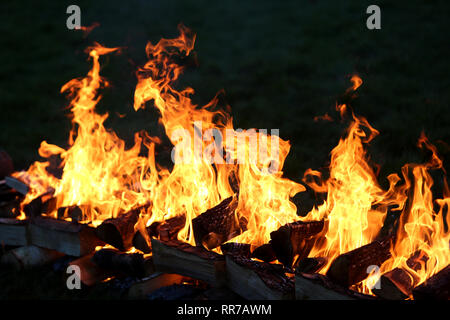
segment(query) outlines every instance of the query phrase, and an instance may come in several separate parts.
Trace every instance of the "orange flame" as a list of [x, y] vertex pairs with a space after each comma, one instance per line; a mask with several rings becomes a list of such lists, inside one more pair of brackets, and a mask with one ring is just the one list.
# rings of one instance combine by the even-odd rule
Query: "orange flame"
[[[137, 73], [138, 82], [135, 90], [134, 107], [136, 111], [150, 103], [159, 110], [161, 124], [174, 147], [172, 154], [174, 163], [171, 169], [164, 168], [155, 162], [154, 147], [160, 140], [145, 134], [135, 134], [135, 145], [126, 150], [124, 141], [103, 125], [108, 116], [96, 114], [95, 108], [101, 97], [97, 92], [109, 84], [100, 75], [100, 56], [120, 51], [116, 48], [107, 48], [97, 44], [88, 51], [94, 65], [85, 78], [71, 80], [60, 89], [72, 97], [70, 108], [73, 125], [67, 150], [43, 141], [38, 152], [44, 159], [56, 156], [61, 159], [62, 176], [58, 178], [48, 172], [50, 161], [34, 163], [27, 171], [13, 174], [18, 178], [27, 182], [31, 189], [22, 205], [49, 191], [54, 193], [58, 207], [79, 205], [83, 213], [83, 221], [95, 224], [147, 203], [152, 203], [148, 210], [142, 212], [136, 228], [179, 215], [186, 215], [186, 224], [177, 237], [193, 244], [192, 219], [235, 193], [239, 198], [235, 218], [247, 220], [247, 230], [233, 240], [259, 246], [268, 242], [272, 231], [287, 223], [299, 220], [325, 220], [325, 227], [322, 236], [318, 237], [310, 255], [328, 257], [328, 265], [320, 271], [325, 273], [336, 256], [372, 242], [382, 227], [388, 208], [402, 212], [395, 244], [392, 249], [392, 257], [381, 266], [381, 274], [399, 266], [409, 271], [415, 284], [419, 284], [449, 264], [448, 248], [450, 239], [448, 230], [450, 198], [446, 180], [443, 199], [436, 199], [437, 211], [433, 206], [431, 169], [444, 169], [434, 146], [422, 135], [418, 143], [432, 152], [432, 159], [426, 164], [405, 165], [402, 170], [405, 183], [399, 186], [401, 179], [397, 174], [388, 175], [389, 189], [385, 191], [379, 186], [375, 171], [371, 165], [365, 148], [379, 132], [364, 118], [353, 115], [346, 135], [332, 151], [328, 177], [324, 178], [320, 171], [309, 169], [304, 173], [304, 180], [316, 193], [326, 193], [326, 200], [303, 218], [297, 217], [297, 209], [290, 197], [305, 190], [303, 185], [283, 177], [283, 164], [290, 150], [290, 142], [281, 138], [277, 131], [234, 129], [231, 115], [217, 108], [218, 96], [203, 106], [194, 105], [190, 97], [195, 92], [191, 87], [178, 91], [174, 85], [184, 69], [176, 62], [188, 58], [194, 48], [195, 36], [188, 28], [179, 25], [180, 35], [174, 39], [162, 39], [156, 44], [148, 43], [146, 50], [149, 60]], [[418, 271], [407, 267], [406, 260], [419, 250], [429, 258]], [[353, 75], [348, 92], [357, 90], [362, 84], [361, 78]], [[373, 276], [356, 289], [369, 293]], [[336, 105], [336, 110], [343, 116], [348, 110], [348, 105]], [[141, 156], [142, 144], [149, 150], [147, 156]], [[47, 214], [57, 218], [56, 210]]]
[[[438, 156], [436, 148], [429, 142], [423, 132], [417, 144], [421, 148], [425, 148], [432, 153], [430, 161], [424, 164], [407, 164], [402, 169], [402, 173], [405, 180], [404, 190], [407, 190], [410, 196], [408, 203], [401, 215], [395, 243], [391, 251], [392, 257], [381, 265], [379, 275], [396, 268], [401, 268], [409, 273], [412, 287], [419, 285], [427, 279], [445, 267], [450, 263], [449, 245], [450, 241], [450, 233], [448, 229], [450, 218], [448, 211], [450, 204], [450, 195], [446, 179], [444, 183], [443, 198], [434, 200], [439, 208], [436, 212], [433, 203], [433, 195], [431, 189], [434, 183], [429, 172], [431, 170], [442, 170], [445, 175], [442, 161]], [[419, 259], [420, 267], [412, 268], [406, 261], [417, 253], [425, 259]]]

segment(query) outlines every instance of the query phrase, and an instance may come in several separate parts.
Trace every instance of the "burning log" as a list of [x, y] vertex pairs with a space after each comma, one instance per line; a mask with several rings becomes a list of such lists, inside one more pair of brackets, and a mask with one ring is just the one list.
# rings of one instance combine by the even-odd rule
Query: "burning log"
[[128, 299], [143, 299], [149, 294], [163, 287], [164, 287], [176, 284], [180, 284], [190, 279], [190, 278], [176, 274], [171, 274], [159, 272], [156, 272], [131, 286], [128, 291]]
[[[169, 240], [176, 239], [178, 232], [185, 226], [186, 220], [185, 214], [177, 217], [170, 218], [163, 222], [155, 222], [151, 225], [145, 229], [147, 233], [149, 239], [153, 237], [158, 238], [165, 241]], [[135, 248], [140, 250], [145, 253], [150, 253], [151, 249], [148, 244], [147, 241], [138, 229], [135, 233], [133, 238], [132, 243]]]
[[391, 256], [390, 249], [391, 248], [392, 236], [383, 240], [370, 242], [371, 243], [341, 255], [333, 261], [327, 273], [328, 277], [337, 283], [347, 287], [363, 280], [369, 275], [367, 271], [370, 266], [374, 265], [381, 266], [381, 264]]
[[240, 234], [244, 229], [245, 231], [247, 223], [243, 218], [239, 220], [235, 213], [238, 203], [237, 194], [224, 200], [216, 206], [206, 211], [192, 220], [193, 231], [196, 244], [199, 246], [204, 245], [207, 249], [212, 249]]
[[10, 251], [3, 255], [0, 260], [2, 265], [7, 265], [11, 266], [17, 270], [28, 269], [45, 265], [65, 255], [57, 251], [31, 245], [17, 248]]
[[70, 217], [74, 222], [78, 222], [82, 220], [82, 210], [79, 206], [75, 205], [71, 206], [58, 208], [57, 212], [57, 216], [59, 220], [65, 217]]
[[278, 265], [255, 261], [248, 258], [238, 256], [226, 255], [227, 285], [232, 291], [247, 299], [254, 300], [288, 300], [294, 298], [294, 281], [285, 274], [285, 270], [282, 265]]
[[28, 204], [24, 205], [23, 210], [26, 216], [32, 218], [40, 216], [44, 212], [49, 212], [53, 211], [56, 207], [56, 198], [53, 198], [53, 190], [49, 190], [51, 191], [45, 193], [34, 199]]
[[38, 217], [29, 222], [31, 243], [38, 246], [59, 251], [68, 255], [80, 257], [91, 252], [99, 245], [104, 245], [104, 243], [95, 236], [95, 229], [87, 225], [74, 222], [43, 217]]
[[249, 244], [233, 242], [231, 242], [220, 245], [222, 253], [228, 255], [232, 255], [246, 257], [250, 257], [251, 253], [251, 245]]
[[120, 215], [116, 218], [107, 219], [103, 221], [101, 225], [97, 227], [96, 231], [98, 238], [107, 243], [122, 251], [126, 251], [128, 249], [132, 247], [132, 241], [135, 231], [134, 227], [138, 220], [140, 211], [141, 211], [142, 207], [139, 207], [128, 212]]
[[317, 273], [327, 264], [328, 260], [326, 257], [315, 257], [313, 258], [310, 257], [300, 260], [296, 268], [296, 272], [303, 273], [307, 273], [311, 274], [313, 273]]
[[28, 221], [24, 220], [20, 220], [12, 218], [0, 218], [0, 245], [22, 246], [26, 246], [29, 242], [27, 233], [27, 229]]
[[[374, 294], [385, 299], [396, 300], [402, 300], [411, 296], [413, 288], [417, 285], [417, 280], [413, 274], [402, 268], [396, 268], [384, 274], [380, 278], [380, 284], [379, 288], [373, 288], [372, 290]], [[417, 252], [407, 260], [406, 263], [408, 267], [415, 271], [420, 270], [423, 264], [428, 260], [428, 256], [422, 252]]]
[[7, 177], [6, 175], [5, 180], [6, 185], [15, 190], [23, 195], [26, 195], [28, 192], [29, 188], [26, 184], [15, 178], [8, 176]]
[[438, 300], [450, 300], [450, 265], [449, 265], [428, 279], [422, 284], [413, 289], [413, 296], [415, 300], [431, 300], [429, 299]]
[[103, 269], [109, 270], [113, 271], [118, 272], [127, 276], [140, 277], [144, 277], [146, 272], [145, 267], [145, 261], [143, 255], [139, 253], [123, 253], [117, 250], [113, 249], [101, 249], [98, 251], [96, 251], [92, 258], [92, 262], [93, 262], [98, 266]]
[[96, 284], [115, 275], [112, 271], [104, 269], [100, 267], [92, 261], [92, 256], [93, 258], [94, 252], [73, 261], [68, 264], [71, 265], [78, 266], [80, 269], [80, 279], [83, 284], [87, 286], [91, 286]]
[[352, 300], [361, 299], [368, 300], [375, 299], [371, 296], [361, 294], [334, 283], [324, 275], [316, 273], [310, 274], [308, 273], [296, 272], [295, 279], [295, 294], [297, 300]]
[[275, 253], [272, 247], [271, 243], [270, 243], [259, 246], [251, 253], [251, 258], [256, 258], [261, 260], [265, 262], [271, 262], [276, 260], [277, 258]]
[[151, 241], [153, 252], [153, 260], [156, 270], [161, 272], [174, 273], [187, 276], [196, 279], [202, 280], [215, 287], [219, 287], [224, 285], [226, 276], [225, 271], [225, 261], [224, 257], [216, 253], [207, 250], [202, 247], [195, 247], [183, 242], [177, 240], [163, 241], [152, 239]]
[[286, 224], [270, 234], [271, 238], [271, 244], [276, 256], [281, 263], [288, 267], [292, 266], [294, 262], [294, 259], [297, 255], [300, 259], [307, 256], [313, 245], [312, 238], [323, 230], [324, 225], [324, 221], [311, 221], [307, 222], [299, 221], [292, 223]]

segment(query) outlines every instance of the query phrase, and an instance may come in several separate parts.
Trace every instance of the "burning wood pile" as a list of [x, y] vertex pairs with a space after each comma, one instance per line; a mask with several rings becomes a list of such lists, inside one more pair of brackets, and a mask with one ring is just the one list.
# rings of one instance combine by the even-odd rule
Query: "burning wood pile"
[[[65, 255], [73, 257], [70, 265], [79, 267], [81, 281], [88, 286], [125, 275], [132, 275], [141, 279], [129, 289], [129, 297], [142, 297], [159, 288], [188, 281], [215, 288], [227, 288], [241, 297], [250, 299], [449, 299], [450, 278], [449, 271], [449, 215], [450, 195], [442, 162], [435, 148], [423, 134], [417, 144], [430, 153], [430, 160], [423, 164], [406, 164], [402, 169], [402, 177], [394, 173], [386, 177], [390, 187], [383, 189], [366, 153], [366, 147], [378, 133], [363, 117], [356, 116], [347, 105], [337, 105], [337, 111], [350, 122], [346, 134], [332, 151], [328, 172], [309, 169], [304, 173], [303, 184], [283, 177], [282, 167], [290, 149], [290, 143], [280, 138], [277, 132], [233, 129], [231, 115], [217, 108], [218, 98], [200, 108], [190, 100], [193, 89], [176, 90], [173, 86], [184, 68], [180, 65], [193, 49], [195, 37], [189, 29], [180, 26], [180, 36], [175, 39], [163, 39], [155, 45], [149, 43], [146, 48], [149, 61], [138, 70], [134, 102], [135, 111], [151, 105], [159, 110], [161, 124], [174, 147], [172, 154], [173, 166], [167, 169], [158, 163], [155, 148], [162, 141], [144, 132], [136, 133], [134, 146], [126, 150], [124, 141], [102, 125], [108, 116], [96, 114], [95, 107], [101, 97], [98, 91], [109, 83], [100, 76], [99, 57], [121, 51], [97, 45], [87, 50], [94, 66], [85, 78], [71, 80], [61, 89], [71, 97], [70, 109], [73, 126], [67, 149], [43, 141], [38, 153], [48, 161], [34, 163], [27, 171], [14, 172], [8, 160], [1, 162], [5, 177], [0, 186], [0, 242], [9, 249], [1, 258], [2, 263], [24, 268], [47, 263]], [[305, 216], [299, 216], [291, 197], [306, 190], [305, 185], [323, 200]], [[355, 75], [347, 94], [352, 95], [363, 82]], [[442, 181], [436, 182], [431, 178], [431, 171], [441, 173]], [[434, 183], [442, 187], [433, 194], [432, 187]]]

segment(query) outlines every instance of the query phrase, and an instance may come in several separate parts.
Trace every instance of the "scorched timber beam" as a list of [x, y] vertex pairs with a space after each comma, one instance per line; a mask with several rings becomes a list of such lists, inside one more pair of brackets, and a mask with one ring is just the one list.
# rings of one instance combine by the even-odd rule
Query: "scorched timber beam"
[[30, 230], [30, 238], [32, 244], [41, 247], [51, 249], [73, 256], [80, 257], [94, 251], [95, 247], [101, 245], [105, 244], [95, 236], [95, 229], [87, 225], [78, 223], [44, 217], [37, 217], [31, 221], [29, 226]]
[[252, 259], [237, 256], [227, 255], [226, 258], [227, 280], [227, 286], [233, 291], [243, 297], [250, 300], [289, 300], [293, 299], [295, 294], [294, 289], [294, 281], [285, 274], [285, 269], [280, 265], [273, 265], [268, 263], [251, 260]]
[[208, 251], [202, 247], [195, 247], [183, 242], [177, 240], [163, 241], [151, 239], [152, 248], [153, 262], [156, 270], [162, 272], [178, 274], [190, 277], [195, 279], [202, 280], [214, 287], [219, 287], [224, 285], [226, 276], [225, 271], [225, 258], [217, 253]]
[[371, 242], [371, 243], [341, 255], [333, 261], [327, 273], [327, 275], [330, 279], [343, 286], [348, 287], [365, 279], [369, 274], [367, 269], [371, 266], [381, 266], [381, 264], [391, 256], [391, 251], [390, 253], [392, 238], [390, 237], [383, 240]]

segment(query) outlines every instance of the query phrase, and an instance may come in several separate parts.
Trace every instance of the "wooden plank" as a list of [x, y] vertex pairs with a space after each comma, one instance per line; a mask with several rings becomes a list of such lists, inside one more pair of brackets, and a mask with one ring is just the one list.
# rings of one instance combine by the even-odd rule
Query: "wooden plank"
[[20, 220], [12, 218], [0, 218], [0, 245], [21, 246], [26, 246], [29, 242], [27, 235], [27, 230], [28, 220]]
[[88, 225], [72, 222], [44, 217], [37, 217], [29, 223], [31, 243], [41, 247], [56, 250], [65, 254], [78, 257], [83, 256], [93, 251], [96, 246], [104, 245], [104, 243], [96, 237], [94, 228]]
[[225, 285], [226, 276], [225, 271], [225, 261], [224, 257], [216, 253], [208, 251], [202, 247], [195, 247], [183, 242], [177, 240], [163, 241], [152, 239], [151, 241], [152, 247], [153, 261], [156, 271], [179, 274], [204, 281], [215, 287], [219, 287]]
[[228, 255], [226, 257], [227, 285], [232, 291], [245, 298], [251, 300], [289, 300], [293, 299], [295, 295], [293, 279], [286, 276], [284, 269], [281, 265], [273, 265], [268, 263], [255, 261], [247, 258]]
[[324, 221], [309, 221], [305, 222], [301, 221], [297, 221], [282, 226], [277, 230], [270, 233], [271, 240], [270, 242], [277, 259], [287, 267], [292, 267], [295, 258], [300, 259], [306, 257], [311, 249], [313, 244], [313, 237], [322, 231], [324, 226]]
[[374, 241], [371, 243], [341, 255], [334, 260], [330, 266], [329, 270], [327, 272], [328, 277], [337, 283], [345, 287], [348, 287], [365, 279], [369, 275], [367, 272], [368, 267], [374, 265], [381, 266], [384, 261], [388, 259], [391, 255], [390, 249], [391, 249], [392, 236], [383, 240], [378, 241]]

